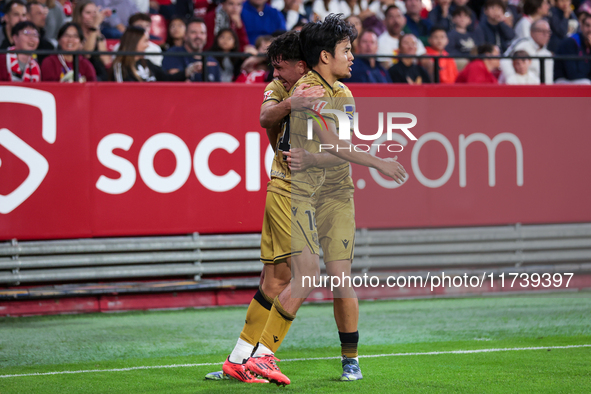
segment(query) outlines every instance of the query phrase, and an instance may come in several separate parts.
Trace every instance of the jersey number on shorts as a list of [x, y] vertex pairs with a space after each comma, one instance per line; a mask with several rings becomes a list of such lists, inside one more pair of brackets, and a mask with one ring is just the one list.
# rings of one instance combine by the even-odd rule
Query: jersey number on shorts
[[310, 231], [312, 231], [317, 227], [316, 224], [315, 212], [311, 212], [310, 210], [306, 210], [305, 213], [307, 214], [309, 222], [309, 227]]

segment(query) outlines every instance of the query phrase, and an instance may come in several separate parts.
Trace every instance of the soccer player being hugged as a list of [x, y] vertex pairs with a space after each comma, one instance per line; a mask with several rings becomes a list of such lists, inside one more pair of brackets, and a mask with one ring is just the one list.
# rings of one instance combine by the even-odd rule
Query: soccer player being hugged
[[[321, 223], [327, 223], [327, 228], [341, 218], [351, 224], [333, 231], [346, 233], [335, 235], [343, 246], [339, 249], [321, 241], [331, 257], [326, 258], [328, 272], [350, 273], [353, 239], [354, 227], [352, 201], [352, 183], [349, 176], [349, 161], [374, 168], [401, 183], [406, 174], [402, 166], [393, 159], [382, 159], [352, 149], [348, 141], [339, 139], [336, 133], [336, 118], [326, 114], [324, 125], [314, 124], [314, 137], [309, 139], [307, 135], [308, 101], [300, 99], [297, 108], [290, 107], [291, 115], [282, 121], [267, 196], [261, 243], [261, 261], [282, 264], [284, 259], [293, 279], [284, 281], [280, 294], [274, 299], [267, 294], [269, 279], [265, 269], [263, 283], [248, 309], [246, 323], [236, 347], [224, 365], [223, 372], [244, 381], [261, 382], [250, 375], [250, 371], [278, 384], [290, 384], [289, 379], [279, 371], [274, 355], [288, 331], [298, 309], [312, 290], [312, 286], [303, 286], [302, 277], [314, 277], [319, 274], [319, 239], [315, 223], [317, 201], [326, 207], [324, 216], [320, 215]], [[293, 100], [302, 87], [323, 87], [325, 96], [313, 106], [352, 112], [354, 103], [349, 90], [336, 80], [349, 77], [352, 62], [351, 41], [357, 36], [354, 28], [336, 15], [330, 15], [324, 22], [305, 25], [300, 35], [300, 46], [307, 64], [312, 70], [288, 90]], [[345, 302], [340, 307], [335, 299], [335, 313], [339, 326], [343, 345], [344, 380], [354, 380], [361, 376], [356, 358], [358, 302], [352, 289], [342, 288], [336, 296]], [[317, 200], [326, 176], [326, 168], [331, 168], [335, 175], [329, 175], [328, 189]], [[320, 143], [334, 147], [328, 151], [341, 161], [320, 152]], [[280, 111], [286, 100], [277, 99], [272, 111]], [[282, 81], [285, 88], [290, 85], [285, 73]], [[276, 64], [280, 70], [287, 57]], [[264, 325], [259, 325], [264, 316], [268, 317]], [[271, 142], [276, 134], [269, 130]], [[259, 331], [258, 344], [253, 344]], [[268, 89], [266, 93], [270, 97], [274, 94]]]

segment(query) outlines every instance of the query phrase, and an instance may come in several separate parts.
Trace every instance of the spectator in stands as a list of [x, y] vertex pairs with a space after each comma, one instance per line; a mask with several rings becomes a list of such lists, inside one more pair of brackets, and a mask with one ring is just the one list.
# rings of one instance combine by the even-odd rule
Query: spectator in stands
[[[181, 53], [192, 54], [183, 57], [173, 56], [165, 57], [163, 61], [163, 69], [172, 75], [184, 70], [189, 64], [198, 63], [191, 78], [192, 81], [220, 81], [220, 68], [217, 62], [214, 58], [208, 57], [205, 60], [199, 53], [203, 52], [203, 49], [207, 40], [207, 32], [204, 20], [200, 18], [193, 18], [186, 24], [186, 32], [183, 46], [170, 48], [167, 52], [172, 53]], [[206, 70], [207, 74], [205, 79], [202, 72], [204, 60], [206, 63]]]
[[230, 28], [235, 32], [239, 40], [239, 51], [257, 54], [254, 46], [250, 45], [248, 35], [241, 16], [243, 5], [242, 0], [224, 0], [221, 4], [207, 14], [204, 19], [207, 26], [207, 35], [208, 39], [206, 44], [206, 48], [210, 48], [214, 44], [214, 39], [222, 29]]
[[178, 46], [182, 46], [184, 42], [184, 38], [186, 33], [186, 27], [185, 23], [183, 19], [179, 17], [173, 17], [170, 21], [168, 27], [168, 32], [166, 41], [162, 49], [167, 50], [173, 47]]
[[[388, 73], [379, 63], [376, 58], [363, 58], [357, 57], [354, 62], [352, 69], [351, 78], [342, 81], [346, 83], [350, 82], [371, 83], [385, 83], [392, 82]], [[359, 36], [356, 40], [358, 43], [358, 53], [362, 55], [376, 55], [378, 48], [378, 37], [372, 30], [366, 30], [361, 32]]]
[[328, 14], [342, 14], [345, 18], [351, 15], [356, 15], [360, 16], [362, 20], [366, 17], [373, 14], [372, 12], [367, 9], [367, 2], [356, 0], [344, 1], [346, 0], [314, 0], [313, 2], [312, 9], [313, 13], [318, 20], [322, 21]]
[[284, 0], [284, 7], [281, 12], [283, 15], [286, 22], [286, 30], [292, 30], [296, 25], [308, 23], [308, 19], [306, 15], [299, 12], [302, 6], [303, 0]]
[[[555, 64], [554, 73], [555, 83], [570, 84], [591, 84], [591, 62], [588, 60], [560, 60], [556, 59]], [[562, 41], [556, 53], [558, 55], [591, 56], [591, 15], [587, 14], [582, 18], [580, 32], [576, 33], [572, 36], [567, 38]]]
[[[40, 3], [35, 0], [32, 0], [27, 3], [27, 20], [28, 20], [35, 24], [39, 32], [40, 36], [39, 44], [37, 49], [42, 50], [54, 50], [55, 46], [49, 41], [45, 37], [45, 32], [44, 28], [46, 23], [46, 19], [48, 11], [47, 7], [43, 4]], [[42, 64], [43, 60], [48, 56], [39, 54], [37, 56], [37, 60], [39, 64]]]
[[[506, 56], [512, 56], [517, 51], [521, 50], [526, 52], [531, 56], [544, 56], [550, 58], [544, 61], [544, 66], [545, 70], [544, 79], [544, 83], [549, 84], [553, 84], [554, 62], [552, 59], [552, 54], [546, 47], [549, 41], [551, 32], [548, 22], [544, 18], [534, 22], [531, 26], [531, 32], [530, 37], [525, 37], [514, 41], [504, 54]], [[500, 63], [501, 75], [506, 80], [515, 73], [511, 59], [502, 59]], [[536, 59], [531, 61], [529, 69], [538, 79], [542, 80], [540, 73], [540, 60]]]
[[480, 25], [483, 33], [484, 42], [497, 46], [501, 51], [505, 51], [515, 36], [514, 31], [504, 22], [505, 18], [505, 6], [502, 0], [487, 0], [484, 9], [485, 18]]
[[[229, 28], [226, 28], [219, 31], [211, 48], [209, 50], [213, 52], [236, 53], [240, 53], [238, 45], [238, 38], [235, 31]], [[232, 82], [236, 78], [240, 71], [240, 67], [244, 59], [237, 57], [219, 56], [221, 57], [215, 57], [220, 67], [221, 77], [221, 82]]]
[[567, 37], [572, 35], [577, 32], [579, 25], [578, 19], [577, 18], [571, 7], [571, 0], [556, 0], [555, 2], [556, 6], [551, 8], [549, 21], [552, 34], [548, 45], [548, 49], [553, 52], [556, 52], [561, 41]]
[[429, 32], [432, 26], [431, 20], [421, 18], [422, 4], [421, 0], [405, 0], [405, 5], [407, 10], [406, 17], [406, 24], [410, 32], [416, 36], [424, 45], [428, 45], [428, 40]]
[[[100, 26], [105, 17], [111, 14], [111, 9], [100, 10], [92, 0], [82, 0], [77, 2], [76, 7], [73, 13], [73, 22], [81, 27], [84, 35], [83, 48], [86, 51], [97, 51], [106, 52], [107, 48], [105, 38], [100, 32]], [[98, 81], [105, 81], [108, 79], [107, 70], [113, 60], [110, 55], [88, 55], [87, 57], [95, 69]]]
[[530, 36], [531, 28], [531, 24], [536, 21], [546, 17], [548, 15], [550, 7], [548, 0], [525, 0], [523, 7], [523, 16], [515, 26], [515, 36], [517, 39]]
[[[473, 12], [467, 6], [457, 6], [452, 13], [452, 19], [454, 28], [448, 33], [448, 38], [449, 42], [445, 50], [451, 55], [470, 55], [473, 50], [483, 43], [482, 33], [478, 25], [473, 31], [469, 31], [468, 28], [471, 23], [471, 16]], [[466, 64], [465, 59], [455, 59], [459, 68], [463, 68]]]
[[132, 0], [94, 0], [96, 5], [101, 9], [109, 9], [113, 11], [110, 16], [106, 17], [101, 26], [101, 33], [107, 38], [112, 38], [116, 39], [121, 37], [127, 26], [128, 21], [130, 17], [138, 12], [138, 10], [135, 4]]
[[513, 28], [516, 24], [521, 18], [523, 16], [520, 9], [517, 5], [522, 1], [520, 0], [502, 0], [505, 5], [506, 12], [505, 13], [505, 22], [509, 27]]
[[[9, 53], [0, 55], [0, 81], [19, 82], [40, 82], [41, 78], [41, 70], [39, 65], [32, 55], [24, 54], [20, 54]], [[17, 22], [12, 28], [11, 33], [12, 42], [14, 42], [14, 47], [9, 47], [18, 50], [27, 50], [31, 51], [36, 49], [39, 42], [39, 33], [35, 25], [29, 21]]]
[[[74, 82], [73, 62], [74, 60], [74, 55], [65, 53], [67, 54], [51, 55], [46, 58], [41, 65], [42, 81], [67, 82]], [[82, 48], [83, 34], [81, 28], [72, 22], [68, 22], [62, 26], [58, 33], [58, 49], [70, 52], [78, 51]], [[79, 69], [79, 82], [96, 81], [96, 73], [91, 63], [84, 57], [78, 55]]]
[[252, 56], [245, 60], [241, 67], [240, 75], [237, 77], [235, 82], [244, 83], [267, 82], [272, 79], [273, 75], [269, 66], [269, 61], [266, 53], [268, 47], [274, 38], [269, 35], [265, 36], [260, 36], [257, 40], [256, 44], [257, 56]]
[[498, 58], [490, 58], [500, 55], [500, 51], [497, 46], [486, 43], [478, 46], [478, 54], [485, 57], [482, 59], [475, 59], [468, 64], [458, 76], [455, 83], [472, 83], [493, 84], [497, 84], [498, 82], [492, 72], [498, 69], [500, 64]]
[[269, 5], [266, 0], [249, 0], [244, 2], [241, 16], [247, 32], [250, 44], [255, 44], [258, 37], [262, 35], [270, 35], [279, 30], [286, 31], [285, 20], [281, 12], [280, 12]]
[[503, 73], [498, 82], [510, 85], [540, 85], [540, 79], [532, 72], [530, 70], [531, 61], [527, 52], [523, 50], [518, 50], [513, 53], [512, 65], [514, 69], [514, 73], [505, 79]]
[[59, 1], [55, 0], [37, 0], [42, 4], [46, 5], [48, 9], [47, 17], [45, 24], [45, 38], [47, 39], [55, 45], [57, 44], [57, 34], [59, 30], [64, 24], [66, 21], [66, 17], [62, 5]]
[[439, 26], [443, 28], [447, 33], [451, 30], [453, 26], [452, 21], [452, 13], [453, 9], [452, 4], [452, 0], [438, 0], [436, 5], [429, 13], [429, 20], [433, 26]]
[[[128, 22], [129, 26], [139, 27], [143, 29], [148, 32], [150, 32], [152, 21], [150, 15], [143, 13], [136, 13], [130, 17]], [[148, 53], [154, 53], [158, 54], [162, 53], [162, 49], [156, 44], [150, 41], [149, 40], [148, 46], [145, 52]], [[147, 56], [146, 59], [150, 60], [154, 64], [160, 67], [162, 66], [162, 56]], [[118, 51], [120, 44], [121, 43], [117, 43], [113, 48], [114, 51]]]
[[[373, 13], [377, 19], [381, 20], [385, 20], [385, 15], [386, 11], [391, 5], [395, 5], [399, 8], [403, 15], [406, 14], [406, 7], [403, 0], [372, 0], [368, 6], [367, 9]], [[379, 36], [378, 32], [375, 33]]]
[[453, 14], [455, 10], [459, 7], [467, 7], [465, 8], [469, 11], [470, 19], [471, 17], [471, 22], [469, 26], [467, 27], [467, 31], [472, 32], [477, 28], [478, 24], [478, 17], [476, 13], [473, 9], [468, 6], [468, 0], [453, 0], [453, 2], [450, 8], [450, 11], [452, 15], [452, 23], [453, 21]]
[[[401, 58], [398, 63], [391, 67], [388, 72], [393, 83], [405, 83], [413, 85], [418, 85], [431, 82], [430, 78], [426, 70], [421, 66], [415, 63], [415, 58]], [[406, 34], [400, 38], [400, 55], [417, 55], [417, 42], [416, 37], [412, 34]]]
[[13, 45], [12, 36], [12, 28], [18, 23], [26, 20], [26, 15], [27, 11], [25, 3], [21, 0], [10, 0], [4, 7], [4, 16], [2, 17], [3, 25], [1, 30], [0, 28], [0, 49], [5, 49]]
[[[378, 54], [383, 55], [398, 55], [399, 41], [402, 35], [409, 32], [408, 28], [406, 24], [407, 22], [405, 17], [397, 6], [393, 5], [386, 10], [386, 20], [385, 18], [386, 31], [379, 36], [378, 41]], [[394, 58], [383, 57], [378, 59], [378, 61], [382, 62], [382, 66], [386, 69], [390, 68], [390, 66], [398, 61]], [[417, 55], [421, 55], [425, 53], [425, 49], [423, 43], [417, 40]]]
[[[447, 33], [443, 27], [437, 27], [432, 28], [429, 39], [429, 45], [426, 49], [426, 55], [446, 56], [449, 54], [444, 50], [448, 43]], [[458, 71], [454, 59], [446, 58], [438, 58], [439, 66], [439, 83], [454, 83], [458, 75]], [[422, 59], [421, 65], [428, 71], [429, 75], [434, 76], [434, 64], [434, 60], [430, 59]], [[436, 80], [433, 76], [432, 80]]]
[[[118, 55], [114, 61], [110, 73], [110, 80], [118, 82], [142, 82], [165, 81], [185, 81], [198, 68], [196, 63], [189, 64], [181, 70], [171, 73], [167, 73], [163, 70], [142, 56], [132, 56]], [[130, 26], [125, 31], [121, 39], [120, 52], [144, 52], [148, 46], [149, 38], [149, 33], [143, 29], [135, 26]]]
[[359, 40], [361, 33], [363, 30], [362, 22], [360, 18], [358, 16], [354, 15], [350, 15], [349, 17], [345, 18], [346, 21], [353, 25], [358, 33], [358, 37], [351, 43], [352, 47], [351, 51], [354, 54], [358, 53], [358, 46]]

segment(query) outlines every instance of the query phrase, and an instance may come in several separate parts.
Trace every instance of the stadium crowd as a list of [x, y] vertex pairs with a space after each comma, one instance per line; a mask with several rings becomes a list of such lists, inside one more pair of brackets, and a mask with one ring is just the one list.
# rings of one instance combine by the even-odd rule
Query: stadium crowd
[[[591, 84], [591, 0], [290, 0], [72, 0], [2, 0], [0, 4], [2, 23], [0, 30], [0, 49], [28, 50], [97, 51], [113, 50], [113, 56], [101, 55], [79, 56], [79, 81], [208, 81], [246, 83], [271, 81], [274, 72], [265, 56], [266, 48], [275, 37], [289, 30], [300, 30], [306, 22], [322, 20], [331, 13], [341, 13], [360, 33], [353, 45], [354, 55], [366, 55], [355, 59], [351, 78], [343, 82], [424, 84], [434, 82], [445, 83], [539, 84], [542, 79], [545, 83]], [[28, 82], [47, 81], [73, 82], [74, 56], [66, 53], [51, 55], [9, 54], [0, 54], [0, 81]], [[436, 65], [432, 57], [423, 56], [455, 56], [480, 55], [479, 60], [440, 58]], [[580, 56], [581, 60], [554, 60], [555, 55]], [[146, 56], [118, 55], [118, 51], [147, 52]], [[187, 54], [167, 57], [159, 56], [162, 52]], [[202, 57], [201, 52], [217, 52], [216, 57]], [[533, 56], [546, 58], [542, 67], [540, 59], [528, 59]], [[412, 55], [418, 58], [400, 57], [396, 55]], [[501, 60], [495, 57], [500, 55], [508, 57]]]

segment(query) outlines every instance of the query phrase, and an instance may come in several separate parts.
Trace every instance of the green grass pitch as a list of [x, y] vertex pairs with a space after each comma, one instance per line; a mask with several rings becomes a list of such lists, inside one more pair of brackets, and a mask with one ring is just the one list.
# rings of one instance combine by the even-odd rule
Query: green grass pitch
[[283, 391], [303, 393], [318, 392], [375, 393], [591, 393], [591, 292], [564, 295], [360, 302], [360, 363], [365, 379], [355, 382], [340, 382], [339, 341], [330, 303], [303, 306], [278, 354], [282, 371], [292, 380], [292, 384], [283, 388], [272, 384], [248, 385], [233, 381], [212, 382], [202, 379], [206, 373], [221, 369], [221, 363], [233, 347], [244, 322], [246, 307], [14, 318], [0, 318], [0, 393], [251, 393]]

